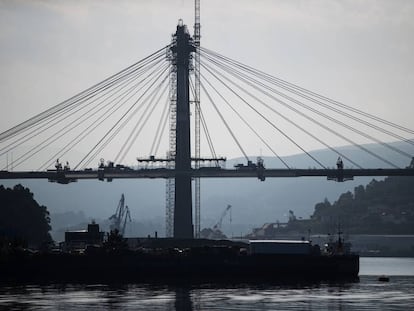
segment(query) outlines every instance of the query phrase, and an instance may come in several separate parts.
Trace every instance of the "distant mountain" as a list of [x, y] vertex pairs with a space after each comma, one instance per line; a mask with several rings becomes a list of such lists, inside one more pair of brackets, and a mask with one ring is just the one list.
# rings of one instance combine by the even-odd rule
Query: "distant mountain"
[[[293, 210], [296, 216], [307, 218], [311, 215], [315, 204], [327, 198], [332, 202], [342, 193], [353, 190], [357, 185], [365, 185], [373, 179], [366, 176], [342, 183], [328, 181], [324, 178], [304, 178], [269, 178], [262, 182], [257, 179], [205, 179], [201, 181], [202, 227], [212, 227], [228, 204], [232, 205], [232, 222], [237, 229], [257, 227], [263, 223], [276, 221], [285, 222], [288, 218], [288, 211]], [[69, 212], [83, 212], [86, 219], [106, 219], [114, 213], [122, 193], [125, 193], [126, 203], [130, 207], [132, 217], [141, 228], [130, 229], [142, 235], [154, 234], [154, 230], [158, 230], [159, 235], [163, 235], [165, 208], [165, 180], [147, 180], [116, 180], [112, 182], [90, 181], [81, 181], [67, 185], [61, 185], [38, 180], [27, 180], [1, 181], [6, 186], [10, 186], [20, 183], [26, 187], [30, 188], [39, 204], [45, 205], [52, 214], [52, 225], [65, 226], [64, 222], [53, 219], [53, 214]], [[385, 168], [389, 166], [354, 146], [336, 148], [364, 168]], [[400, 167], [405, 167], [410, 164], [410, 159], [394, 152], [381, 145], [372, 144], [363, 146], [388, 159]], [[316, 166], [309, 157], [303, 154], [297, 154], [283, 158], [291, 167], [300, 168], [307, 168]], [[332, 151], [325, 149], [311, 152], [311, 154], [327, 166], [334, 167], [337, 157]], [[283, 168], [282, 164], [277, 158], [265, 156], [264, 161], [266, 168]], [[390, 145], [397, 147], [414, 156], [414, 146], [401, 142], [397, 142]], [[227, 168], [231, 168], [236, 163], [247, 161], [244, 159], [230, 159], [227, 163]], [[223, 220], [224, 233], [230, 235], [228, 224], [230, 220]], [[151, 223], [145, 230], [141, 230], [145, 223]], [[344, 164], [347, 169], [350, 165], [345, 159]], [[247, 232], [234, 232], [235, 234], [248, 233]], [[255, 161], [257, 157], [251, 157]]]

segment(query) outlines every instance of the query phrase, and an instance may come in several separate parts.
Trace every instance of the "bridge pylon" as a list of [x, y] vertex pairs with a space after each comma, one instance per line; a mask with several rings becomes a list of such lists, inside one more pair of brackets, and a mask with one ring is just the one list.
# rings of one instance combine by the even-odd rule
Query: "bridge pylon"
[[185, 25], [180, 20], [178, 24], [171, 49], [173, 60], [173, 64], [176, 68], [176, 137], [175, 160], [175, 168], [177, 172], [175, 179], [174, 214], [174, 238], [193, 238], [192, 198], [191, 156], [190, 123], [190, 106], [189, 83], [189, 76], [191, 57], [191, 53], [195, 51], [194, 43]]

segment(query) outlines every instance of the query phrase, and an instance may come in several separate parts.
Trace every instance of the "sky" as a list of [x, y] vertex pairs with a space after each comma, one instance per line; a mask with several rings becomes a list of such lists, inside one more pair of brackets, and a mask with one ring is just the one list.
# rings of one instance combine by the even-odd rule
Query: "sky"
[[[362, 110], [369, 112], [409, 128], [413, 128], [414, 105], [411, 100], [414, 81], [414, 1], [408, 0], [210, 0], [201, 0], [201, 46], [220, 53], [278, 77]], [[180, 17], [192, 32], [194, 20], [194, 4], [192, 0], [133, 0], [94, 1], [0, 0], [0, 133], [55, 105], [141, 59], [169, 43]], [[143, 218], [149, 210], [162, 218], [164, 214], [163, 181], [158, 195], [150, 205], [142, 207], [139, 199], [151, 191], [141, 185], [136, 189], [138, 182], [125, 184], [121, 180], [117, 189], [107, 183], [92, 183], [97, 189], [80, 182], [64, 187], [44, 181], [27, 182], [41, 204], [45, 204], [52, 212], [81, 209], [96, 217], [109, 217], [123, 191], [131, 207], [135, 206], [133, 219]], [[241, 153], [225, 132], [219, 121], [210, 121], [210, 128], [218, 155], [230, 158], [241, 157]], [[214, 219], [231, 200], [220, 197], [216, 190], [202, 196], [203, 205], [202, 220], [209, 212]], [[263, 121], [255, 120], [254, 127], [265, 132], [271, 139], [272, 146], [282, 155], [301, 153], [263, 125]], [[262, 211], [262, 216], [282, 218], [287, 209], [311, 208], [312, 203], [299, 204], [292, 201], [281, 208], [275, 200], [265, 204], [273, 214]], [[257, 140], [242, 129], [236, 132], [249, 154], [271, 155], [269, 151], [257, 144]], [[295, 132], [296, 138], [308, 151], [321, 148], [320, 144]], [[274, 186], [275, 199], [293, 189], [286, 180], [284, 186]], [[0, 171], [10, 157], [16, 158], [22, 150], [0, 156]], [[320, 192], [314, 202], [321, 201], [326, 194], [326, 185], [322, 183]], [[17, 169], [37, 169], [38, 164], [29, 161]], [[348, 145], [343, 140], [326, 138], [334, 146]], [[86, 186], [91, 191], [88, 196], [78, 196], [79, 190]], [[134, 164], [134, 157], [143, 155], [135, 150], [128, 161]], [[252, 220], [257, 213], [257, 205], [250, 207]], [[342, 184], [335, 184], [336, 193], [343, 193]], [[306, 123], [317, 136], [320, 130]], [[102, 216], [98, 215], [94, 205], [99, 205]], [[230, 124], [234, 116], [226, 115]], [[234, 212], [235, 223], [240, 215]], [[235, 209], [243, 207], [235, 202]], [[202, 104], [208, 101], [202, 96]], [[13, 186], [14, 180], [6, 183]], [[61, 199], [70, 196], [70, 201]], [[230, 191], [223, 186], [223, 192]]]
[[[340, 1], [330, 0], [254, 0], [210, 0], [201, 2], [201, 45], [293, 83], [409, 128], [413, 128], [414, 106], [412, 102], [412, 87], [414, 83], [414, 2], [409, 0], [367, 0], [363, 1], [349, 0]], [[183, 0], [59, 1], [12, 1], [0, 0], [0, 92], [1, 98], [0, 133], [53, 106], [150, 54], [169, 43], [178, 21], [181, 17], [192, 33], [194, 18], [194, 1]], [[218, 154], [231, 158], [241, 156], [240, 151], [213, 127], [212, 132], [218, 145]], [[268, 153], [255, 143], [245, 140], [247, 152], [251, 154]], [[281, 156], [300, 152], [282, 142], [276, 146]], [[305, 138], [303, 142], [307, 150], [322, 148], [320, 144]], [[332, 145], [346, 145], [344, 141], [332, 140]]]

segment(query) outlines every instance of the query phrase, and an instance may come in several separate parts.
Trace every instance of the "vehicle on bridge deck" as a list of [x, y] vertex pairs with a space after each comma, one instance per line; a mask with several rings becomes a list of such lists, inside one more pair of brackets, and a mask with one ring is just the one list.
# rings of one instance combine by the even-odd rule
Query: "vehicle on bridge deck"
[[235, 164], [234, 167], [235, 168], [239, 170], [254, 170], [258, 168], [258, 165], [250, 160], [248, 160], [247, 163], [247, 165], [245, 165], [242, 163]]
[[247, 165], [241, 164], [243, 163], [235, 164], [234, 167], [235, 169], [241, 171], [257, 171], [259, 180], [264, 181], [265, 179], [264, 170], [265, 172], [264, 161], [261, 157], [257, 157], [257, 163], [255, 163], [250, 160], [247, 161]]

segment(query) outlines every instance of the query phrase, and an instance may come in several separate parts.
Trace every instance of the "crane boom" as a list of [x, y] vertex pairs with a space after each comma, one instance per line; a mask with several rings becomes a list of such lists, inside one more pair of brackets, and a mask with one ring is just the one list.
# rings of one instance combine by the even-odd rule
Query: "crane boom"
[[130, 223], [131, 221], [130, 211], [127, 205], [125, 208], [125, 215], [124, 219], [120, 232], [123, 237], [125, 232], [127, 220], [129, 220]]
[[130, 211], [128, 207], [129, 206], [125, 206], [125, 198], [124, 194], [122, 194], [116, 210], [114, 214], [108, 219], [111, 220], [110, 228], [111, 232], [113, 230], [118, 230], [121, 235], [124, 235], [127, 220], [131, 221]]
[[[231, 211], [232, 206], [231, 205], [227, 205], [226, 209], [223, 212], [217, 223], [213, 228], [214, 230], [219, 229], [220, 231], [224, 217], [226, 216], [229, 211]], [[231, 217], [230, 220], [231, 222]]]

